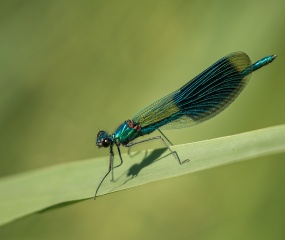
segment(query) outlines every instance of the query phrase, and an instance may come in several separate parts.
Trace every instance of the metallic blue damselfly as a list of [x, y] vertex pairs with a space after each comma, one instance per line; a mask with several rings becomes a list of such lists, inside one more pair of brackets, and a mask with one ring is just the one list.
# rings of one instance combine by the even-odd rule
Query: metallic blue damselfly
[[[114, 168], [120, 166], [123, 162], [119, 146], [130, 147], [136, 144], [151, 140], [160, 139], [181, 165], [182, 163], [177, 154], [173, 152], [162, 136], [153, 137], [137, 142], [132, 142], [137, 138], [151, 133], [156, 130], [161, 130], [188, 127], [201, 123], [213, 117], [225, 109], [229, 104], [233, 102], [246, 85], [252, 72], [272, 62], [276, 58], [276, 54], [265, 57], [253, 64], [247, 54], [242, 52], [234, 52], [220, 59], [193, 79], [177, 90], [156, 101], [138, 113], [133, 118], [122, 123], [114, 133], [110, 135], [103, 131], [99, 131], [97, 136], [96, 145], [99, 147], [109, 148], [110, 152], [109, 167], [107, 172], [99, 184], [94, 195], [96, 196], [101, 185], [105, 179]], [[116, 145], [120, 159], [120, 164], [114, 167], [113, 164], [114, 155], [113, 148]]]

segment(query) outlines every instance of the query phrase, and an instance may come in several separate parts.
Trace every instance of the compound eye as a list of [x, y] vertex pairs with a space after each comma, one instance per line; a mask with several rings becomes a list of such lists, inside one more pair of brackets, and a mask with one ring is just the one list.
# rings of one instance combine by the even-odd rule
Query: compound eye
[[102, 146], [106, 148], [110, 146], [111, 142], [109, 138], [104, 138], [102, 142]]

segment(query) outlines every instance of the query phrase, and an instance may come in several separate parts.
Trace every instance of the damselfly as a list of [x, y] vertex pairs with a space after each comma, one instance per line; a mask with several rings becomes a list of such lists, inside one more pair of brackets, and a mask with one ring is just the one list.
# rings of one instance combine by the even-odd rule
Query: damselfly
[[[97, 137], [96, 144], [99, 148], [102, 147], [109, 148], [110, 152], [109, 167], [107, 172], [99, 184], [95, 193], [95, 198], [101, 185], [105, 179], [114, 168], [120, 166], [123, 162], [120, 149], [121, 145], [125, 147], [130, 147], [136, 144], [151, 140], [160, 139], [181, 165], [182, 163], [177, 154], [173, 152], [162, 136], [153, 137], [137, 142], [132, 142], [137, 138], [151, 133], [156, 130], [171, 129], [189, 127], [205, 121], [213, 117], [225, 109], [229, 104], [233, 102], [245, 86], [249, 79], [252, 72], [272, 62], [276, 58], [276, 54], [265, 57], [253, 64], [247, 54], [242, 52], [236, 52], [223, 57], [193, 79], [177, 90], [156, 101], [138, 113], [133, 118], [122, 123], [114, 133], [110, 135], [103, 131], [99, 131]], [[114, 154], [113, 149], [115, 145], [117, 148], [120, 159], [120, 165], [113, 167]]]

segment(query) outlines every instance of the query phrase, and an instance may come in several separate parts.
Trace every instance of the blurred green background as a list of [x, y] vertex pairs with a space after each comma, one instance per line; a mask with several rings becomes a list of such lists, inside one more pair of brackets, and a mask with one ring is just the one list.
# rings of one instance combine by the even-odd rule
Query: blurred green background
[[[249, 84], [239, 98], [225, 111], [213, 119], [196, 127], [165, 132], [174, 144], [179, 144], [230, 135], [284, 123], [285, 81], [284, 57], [285, 27], [285, 0], [246, 1], [228, 1], [224, 0], [210, 1], [127, 1], [68, 1], [0, 0], [0, 146], [1, 162], [0, 177], [70, 161], [104, 156], [108, 159], [108, 150], [98, 150], [95, 146], [95, 138], [99, 128], [112, 132], [124, 120], [132, 117], [142, 108], [179, 87], [224, 55], [239, 50], [246, 52], [255, 61], [269, 54], [277, 54], [279, 58], [274, 63], [254, 73]], [[209, 170], [143, 186], [98, 198], [96, 202], [89, 200], [61, 208], [32, 215], [0, 228], [0, 239], [196, 239], [285, 239], [284, 153]], [[149, 144], [145, 148], [161, 147], [161, 145]]]

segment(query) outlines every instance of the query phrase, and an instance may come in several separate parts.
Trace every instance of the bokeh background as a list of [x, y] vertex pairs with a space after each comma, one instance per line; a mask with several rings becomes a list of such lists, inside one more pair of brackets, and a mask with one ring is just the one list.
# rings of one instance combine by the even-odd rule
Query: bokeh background
[[[279, 58], [274, 63], [254, 73], [249, 84], [239, 98], [225, 111], [213, 119], [196, 127], [165, 132], [174, 144], [180, 144], [229, 135], [285, 123], [285, 78], [284, 59], [285, 53], [285, 0], [199, 1], [146, 1], [54, 0], [46, 1], [24, 0], [0, 0], [0, 154], [1, 158], [0, 177], [66, 162], [109, 155], [107, 150], [98, 150], [95, 146], [95, 138], [99, 128], [112, 132], [124, 120], [130, 118], [144, 107], [179, 87], [224, 55], [240, 50], [245, 52], [255, 61], [269, 54], [277, 54]], [[284, 153], [230, 165], [150, 184], [98, 198], [96, 202], [90, 200], [29, 216], [0, 228], [0, 239], [200, 239], [285, 239]], [[158, 145], [147, 145], [151, 148], [162, 147]]]

